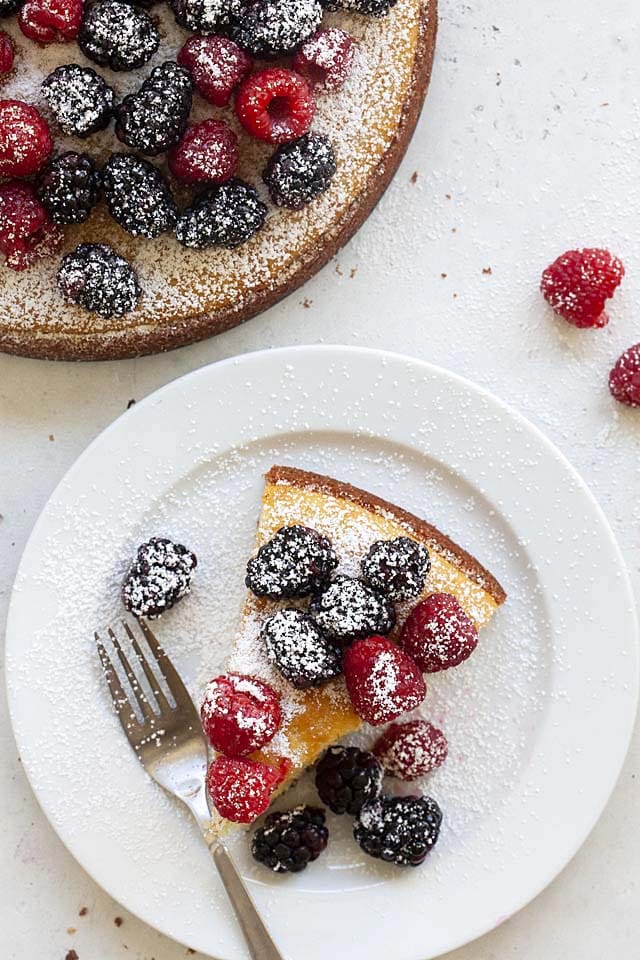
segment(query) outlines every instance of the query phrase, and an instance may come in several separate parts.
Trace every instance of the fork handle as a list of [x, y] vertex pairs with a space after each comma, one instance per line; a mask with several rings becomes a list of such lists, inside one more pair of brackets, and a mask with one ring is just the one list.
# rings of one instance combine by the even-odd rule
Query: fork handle
[[244, 935], [252, 960], [283, 960], [282, 955], [275, 945], [254, 904], [232, 860], [223, 844], [219, 841], [214, 841], [209, 847], [214, 862]]

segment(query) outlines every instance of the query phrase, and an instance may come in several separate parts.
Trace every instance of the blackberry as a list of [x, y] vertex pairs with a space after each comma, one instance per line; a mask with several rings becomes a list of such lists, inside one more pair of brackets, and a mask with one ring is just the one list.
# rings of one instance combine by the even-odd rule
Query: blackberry
[[64, 298], [107, 319], [115, 315], [120, 316], [134, 309], [141, 293], [136, 273], [132, 266], [107, 245], [86, 243], [80, 245], [73, 251], [63, 257], [57, 276], [58, 287]]
[[256, 556], [249, 561], [247, 566], [246, 585], [256, 596], [265, 596], [275, 600], [306, 596], [323, 588], [328, 582], [338, 563], [337, 557], [329, 540], [314, 530], [300, 525], [291, 525], [280, 529], [273, 538], [261, 547]]
[[255, 859], [277, 873], [297, 873], [305, 869], [308, 864], [317, 859], [328, 844], [328, 830], [325, 824], [325, 815], [322, 809], [309, 806], [299, 806], [291, 810], [271, 813], [267, 818], [264, 825], [255, 832], [252, 841], [252, 854]]
[[236, 13], [240, 10], [243, 0], [169, 0], [169, 4], [174, 14], [177, 23], [196, 34], [209, 35], [218, 33], [228, 26], [232, 14]]
[[299, 690], [320, 685], [337, 676], [342, 671], [340, 650], [328, 642], [312, 619], [302, 611], [297, 609], [288, 608], [279, 611], [264, 622], [261, 632], [261, 638], [268, 658], [291, 684]]
[[240, 46], [256, 57], [263, 59], [268, 59], [292, 53], [298, 46], [315, 33], [320, 24], [323, 14], [322, 4], [318, 0], [252, 0], [241, 4], [239, 10], [232, 13], [228, 34]]
[[329, 11], [345, 10], [379, 18], [386, 16], [391, 8], [397, 3], [397, 0], [321, 0], [325, 9]]
[[332, 145], [327, 137], [313, 134], [306, 134], [298, 139], [282, 145], [272, 155], [263, 173], [263, 179], [269, 190], [271, 198], [275, 205], [296, 209], [300, 208], [327, 190], [336, 171], [336, 160]]
[[213, 246], [220, 246], [231, 249], [245, 243], [263, 226], [267, 210], [253, 187], [241, 180], [234, 178], [206, 193], [191, 207], [182, 212], [177, 224], [176, 235], [179, 242], [188, 248], [203, 249]]
[[310, 606], [310, 613], [326, 636], [333, 641], [342, 645], [347, 645], [358, 639], [374, 635], [387, 635], [395, 625], [395, 613], [392, 603], [385, 595], [373, 589], [361, 580], [340, 575], [320, 594], [314, 598]]
[[407, 537], [399, 537], [392, 540], [378, 541], [372, 545], [367, 555], [362, 561], [361, 567], [363, 579], [373, 588], [385, 594], [394, 601], [406, 601], [416, 598], [422, 592], [431, 563], [428, 550], [422, 545]]
[[151, 17], [143, 11], [122, 0], [100, 0], [86, 10], [78, 36], [78, 43], [85, 56], [97, 63], [109, 67], [115, 71], [128, 71], [139, 68], [149, 61], [158, 49], [160, 39], [158, 31]]
[[41, 176], [37, 192], [39, 198], [56, 224], [80, 223], [86, 221], [97, 201], [100, 184], [100, 178], [92, 159], [86, 154], [69, 151], [53, 159], [45, 169]]
[[43, 96], [62, 130], [67, 134], [81, 138], [85, 138], [98, 131], [107, 127], [111, 119], [115, 98], [114, 90], [109, 87], [103, 78], [92, 69], [74, 64], [66, 64], [57, 68], [45, 78], [42, 84]]
[[321, 800], [336, 814], [344, 814], [357, 815], [365, 803], [378, 799], [382, 790], [383, 772], [382, 766], [373, 754], [353, 747], [332, 746], [326, 751], [316, 767], [315, 782]]
[[173, 61], [166, 61], [151, 72], [138, 91], [127, 96], [115, 109], [116, 126], [115, 131], [118, 138], [128, 146], [145, 154], [154, 156], [165, 151], [179, 140], [186, 129], [191, 108], [193, 86], [190, 72]]
[[153, 239], [174, 228], [177, 217], [177, 207], [166, 181], [158, 169], [149, 162], [130, 154], [113, 154], [102, 170], [102, 185], [105, 198], [111, 216], [124, 229], [134, 236], [142, 236]]
[[401, 866], [419, 866], [438, 840], [442, 819], [442, 812], [436, 801], [429, 797], [409, 796], [382, 797], [363, 806], [354, 823], [354, 837], [364, 852], [375, 858]]
[[194, 553], [181, 544], [175, 543], [166, 538], [153, 537], [138, 548], [136, 556], [122, 587], [122, 598], [125, 608], [137, 617], [156, 618], [171, 608], [184, 596], [190, 592], [192, 575], [197, 565], [197, 559]]
[[0, 0], [0, 18], [6, 18], [18, 10], [26, 0]]

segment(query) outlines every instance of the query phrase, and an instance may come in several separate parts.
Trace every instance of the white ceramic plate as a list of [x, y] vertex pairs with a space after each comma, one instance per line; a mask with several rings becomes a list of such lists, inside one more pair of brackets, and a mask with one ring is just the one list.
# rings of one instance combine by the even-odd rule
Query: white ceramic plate
[[149, 535], [163, 533], [190, 545], [201, 558], [193, 594], [164, 618], [157, 629], [194, 694], [220, 668], [243, 601], [243, 565], [251, 551], [264, 471], [275, 461], [310, 467], [363, 486], [427, 518], [468, 548], [498, 576], [510, 595], [467, 664], [431, 679], [425, 710], [449, 735], [450, 757], [427, 785], [444, 809], [445, 825], [438, 846], [422, 869], [401, 871], [366, 858], [350, 839], [347, 818], [333, 818], [329, 852], [298, 878], [272, 877], [251, 862], [242, 836], [233, 851], [286, 957], [416, 960], [437, 956], [489, 930], [533, 898], [570, 859], [599, 817], [621, 767], [634, 719], [637, 690], [637, 631], [631, 591], [622, 559], [603, 514], [573, 469], [536, 429], [489, 394], [442, 370], [399, 356], [335, 346], [254, 353], [200, 370], [166, 387], [132, 408], [91, 445], [56, 490], [34, 529], [16, 580], [7, 630], [7, 668], [11, 713], [22, 760], [44, 811], [69, 849], [101, 886], [149, 924], [203, 953], [230, 960], [247, 955], [195, 825], [144, 773], [123, 739], [98, 668], [91, 632], [119, 617], [118, 586], [135, 546]]

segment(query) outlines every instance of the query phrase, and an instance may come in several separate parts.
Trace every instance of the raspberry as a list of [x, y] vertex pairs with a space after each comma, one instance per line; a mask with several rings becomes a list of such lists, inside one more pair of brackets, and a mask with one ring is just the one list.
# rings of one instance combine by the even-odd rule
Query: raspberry
[[273, 737], [281, 724], [280, 697], [267, 683], [254, 677], [230, 673], [215, 678], [207, 684], [201, 709], [201, 717], [204, 731], [214, 749], [228, 756], [239, 757], [263, 748]]
[[44, 207], [37, 198], [31, 185], [15, 181], [0, 184], [0, 252], [6, 256], [6, 266], [17, 271], [21, 271], [31, 266], [36, 260], [53, 254], [61, 244], [63, 237], [61, 230], [52, 221]]
[[313, 97], [307, 81], [294, 71], [279, 67], [260, 70], [243, 81], [237, 93], [235, 106], [238, 117], [247, 132], [258, 139], [274, 144], [287, 142], [302, 136], [310, 129], [315, 107]]
[[193, 206], [183, 211], [178, 220], [176, 227], [176, 238], [184, 246], [195, 249], [205, 249], [215, 245], [232, 249], [248, 241], [263, 226], [267, 210], [253, 187], [239, 179], [235, 178], [216, 186], [199, 198]]
[[213, 34], [228, 26], [231, 15], [239, 10], [243, 0], [169, 0], [169, 4], [174, 13], [175, 18], [178, 24], [195, 33], [204, 35]]
[[48, 211], [54, 222], [59, 224], [78, 223], [86, 221], [97, 201], [100, 181], [94, 162], [88, 155], [69, 151], [53, 159], [45, 169], [41, 177], [38, 188], [38, 196]]
[[395, 624], [395, 613], [391, 602], [382, 594], [372, 589], [362, 581], [344, 576], [339, 576], [328, 586], [326, 590], [314, 599], [310, 606], [310, 613], [326, 636], [337, 644], [346, 645], [357, 639], [374, 634], [388, 634]]
[[177, 208], [167, 183], [159, 170], [149, 162], [129, 154], [113, 154], [102, 170], [103, 191], [109, 212], [115, 221], [133, 236], [143, 236], [151, 240], [175, 227], [177, 216]]
[[431, 595], [416, 606], [407, 619], [401, 631], [398, 643], [424, 672], [432, 673], [458, 666], [471, 655], [477, 646], [478, 634], [475, 625], [454, 596], [444, 593]]
[[292, 525], [279, 529], [271, 540], [261, 546], [256, 556], [248, 562], [245, 584], [257, 596], [278, 600], [306, 596], [323, 588], [338, 564], [338, 559], [329, 540], [314, 530], [300, 525]]
[[225, 121], [213, 119], [208, 119], [187, 128], [178, 144], [169, 151], [168, 158], [169, 167], [174, 176], [188, 183], [222, 183], [230, 179], [233, 174], [239, 159], [238, 142], [237, 137]]
[[320, 685], [342, 673], [341, 656], [339, 650], [327, 640], [312, 619], [301, 610], [290, 608], [280, 610], [264, 622], [260, 635], [268, 658], [291, 684], [299, 690]]
[[416, 598], [423, 591], [427, 574], [430, 568], [429, 552], [424, 546], [407, 537], [399, 537], [392, 540], [374, 542], [362, 563], [362, 577], [372, 587], [384, 593], [393, 601], [405, 601]]
[[395, 719], [402, 714], [416, 708], [425, 699], [426, 687], [421, 672], [410, 656], [385, 637], [373, 636], [355, 642], [345, 653], [344, 668], [346, 684], [353, 706], [360, 717], [372, 725], [377, 726]]
[[227, 38], [216, 36], [209, 37], [192, 37], [184, 44], [177, 57], [177, 62], [190, 70], [195, 85], [201, 96], [209, 102], [220, 107], [226, 106], [229, 102], [231, 94], [236, 87], [251, 72], [252, 60], [237, 44]]
[[312, 87], [334, 93], [343, 86], [351, 70], [355, 53], [355, 40], [347, 32], [337, 28], [329, 28], [317, 32], [304, 42], [293, 58], [292, 65], [293, 69], [303, 76]]
[[448, 751], [448, 744], [443, 732], [430, 723], [419, 719], [399, 724], [393, 722], [375, 743], [373, 751], [382, 763], [386, 774], [405, 781], [413, 781], [427, 774], [445, 762]]
[[280, 145], [269, 160], [266, 168], [263, 173], [263, 179], [268, 188], [272, 200], [275, 205], [295, 209], [301, 208], [323, 192], [327, 190], [336, 171], [336, 159], [331, 143], [327, 137], [307, 133], [302, 138]]
[[53, 43], [63, 43], [72, 41], [77, 37], [82, 19], [83, 11], [83, 0], [27, 0], [18, 15], [18, 23], [23, 34], [28, 38], [42, 45]]
[[48, 125], [36, 108], [21, 101], [7, 99], [0, 101], [0, 177], [26, 177], [38, 172], [52, 152], [53, 144]]
[[134, 309], [141, 294], [136, 272], [130, 264], [107, 245], [86, 243], [78, 246], [75, 250], [63, 257], [57, 276], [58, 288], [65, 299], [108, 319], [114, 315], [120, 316]]
[[333, 746], [326, 751], [317, 766], [315, 780], [317, 790], [321, 799], [334, 813], [356, 815], [365, 803], [378, 798], [382, 790], [383, 771], [381, 765], [373, 754], [354, 747]]
[[328, 830], [325, 824], [325, 815], [323, 809], [307, 806], [299, 806], [291, 810], [273, 813], [268, 816], [263, 827], [256, 831], [252, 841], [252, 853], [255, 859], [277, 873], [298, 873], [318, 857], [327, 846], [328, 838]]
[[128, 71], [139, 68], [149, 61], [158, 49], [160, 38], [154, 22], [147, 13], [121, 0], [99, 0], [86, 11], [78, 36], [78, 43], [85, 56], [97, 63], [109, 67], [115, 71]]
[[0, 78], [6, 75], [12, 70], [14, 59], [14, 49], [12, 41], [8, 34], [4, 30], [0, 30]]
[[181, 544], [175, 543], [167, 538], [153, 537], [138, 548], [135, 559], [125, 579], [122, 589], [122, 598], [125, 608], [137, 617], [156, 618], [171, 608], [183, 597], [190, 592], [193, 572], [197, 566], [197, 556]]
[[375, 858], [401, 866], [419, 866], [438, 840], [442, 819], [442, 812], [436, 801], [428, 797], [407, 796], [384, 797], [364, 805], [354, 824], [354, 837], [364, 852]]
[[627, 349], [620, 357], [612, 369], [609, 376], [609, 386], [612, 396], [621, 403], [633, 407], [640, 407], [640, 342]]
[[107, 127], [111, 119], [115, 98], [114, 90], [108, 86], [102, 77], [92, 69], [74, 64], [66, 64], [57, 68], [46, 77], [42, 84], [42, 94], [62, 130], [67, 134], [83, 138]]
[[604, 309], [606, 300], [613, 296], [624, 275], [624, 267], [619, 259], [603, 249], [583, 249], [569, 251], [556, 259], [542, 274], [541, 291], [545, 299], [557, 314], [579, 328], [604, 327], [610, 319]]
[[192, 83], [189, 71], [173, 61], [167, 61], [154, 69], [144, 81], [138, 91], [127, 96], [114, 110], [116, 122], [115, 131], [118, 138], [128, 146], [145, 154], [154, 156], [166, 150], [178, 141], [186, 129], [192, 102]]
[[214, 759], [209, 768], [207, 776], [207, 788], [212, 801], [219, 814], [230, 821], [241, 823], [249, 823], [255, 820], [268, 808], [274, 791], [282, 779], [282, 771], [275, 767], [244, 758], [230, 758], [220, 755]]

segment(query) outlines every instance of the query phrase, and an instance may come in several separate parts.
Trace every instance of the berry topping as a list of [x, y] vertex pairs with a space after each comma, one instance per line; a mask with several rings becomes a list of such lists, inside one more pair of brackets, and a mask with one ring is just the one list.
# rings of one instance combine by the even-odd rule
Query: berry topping
[[67, 134], [84, 138], [106, 127], [110, 123], [115, 97], [113, 89], [106, 84], [105, 80], [92, 69], [74, 64], [68, 64], [59, 67], [47, 76], [42, 84], [42, 93], [62, 130]]
[[114, 110], [116, 122], [115, 130], [117, 137], [131, 148], [152, 156], [162, 153], [178, 141], [186, 129], [192, 102], [192, 80], [188, 70], [172, 61], [167, 61], [154, 69], [144, 82], [138, 92], [128, 95]]
[[355, 53], [355, 41], [347, 32], [337, 28], [329, 28], [317, 32], [305, 42], [295, 54], [292, 63], [293, 69], [303, 76], [313, 88], [333, 92], [339, 90], [344, 84], [351, 70]]
[[136, 557], [125, 579], [122, 589], [122, 597], [125, 608], [137, 617], [156, 618], [171, 608], [183, 597], [190, 592], [191, 580], [198, 561], [195, 554], [181, 544], [175, 543], [166, 538], [153, 537], [138, 548]]
[[227, 106], [234, 88], [249, 74], [252, 64], [250, 57], [234, 42], [224, 37], [213, 36], [209, 37], [190, 37], [180, 51], [177, 58], [178, 63], [190, 70], [195, 85], [201, 96], [209, 102], [220, 107]]
[[359, 813], [364, 803], [377, 799], [381, 795], [383, 772], [381, 765], [373, 754], [354, 747], [332, 746], [324, 754], [316, 768], [315, 782], [320, 798], [334, 813], [355, 815]]
[[5, 18], [9, 16], [19, 9], [24, 2], [24, 0], [0, 0], [0, 18]]
[[174, 176], [188, 183], [222, 183], [230, 179], [238, 163], [239, 155], [237, 137], [225, 121], [213, 119], [207, 119], [192, 126], [188, 127], [178, 144], [169, 152], [168, 159], [169, 167]]
[[318, 596], [311, 603], [310, 612], [325, 635], [338, 644], [345, 645], [372, 634], [388, 634], [395, 624], [395, 612], [389, 599], [360, 580], [340, 575]]
[[293, 71], [278, 66], [259, 71], [245, 79], [237, 92], [235, 105], [238, 118], [247, 132], [258, 139], [274, 144], [288, 142], [301, 136], [309, 130], [314, 112], [313, 96], [306, 80]]
[[354, 837], [364, 852], [373, 857], [400, 866], [419, 866], [438, 840], [442, 819], [442, 812], [436, 801], [428, 797], [407, 796], [384, 797], [364, 805], [354, 824]]
[[372, 587], [384, 593], [394, 601], [404, 601], [416, 598], [422, 592], [430, 566], [429, 552], [426, 547], [407, 537], [399, 537], [393, 540], [379, 541], [375, 542], [362, 562], [362, 577]]
[[6, 76], [12, 70], [14, 59], [14, 49], [12, 41], [10, 37], [4, 30], [0, 30], [0, 78]]
[[285, 678], [296, 688], [302, 689], [323, 684], [342, 672], [341, 653], [323, 635], [313, 620], [301, 610], [293, 609], [284, 609], [267, 619], [262, 628], [261, 636], [268, 658]]
[[557, 314], [579, 328], [604, 327], [610, 319], [604, 309], [606, 300], [612, 297], [624, 275], [624, 267], [619, 259], [603, 249], [569, 250], [559, 257], [542, 273], [541, 290], [545, 299]]
[[314, 34], [320, 24], [323, 14], [321, 3], [317, 0], [251, 0], [241, 4], [239, 10], [231, 17], [230, 35], [238, 44], [258, 58], [266, 59], [291, 53], [305, 40]]
[[107, 245], [83, 243], [63, 258], [57, 276], [58, 288], [65, 299], [78, 305], [107, 319], [115, 315], [119, 316], [134, 310], [141, 293], [136, 272], [130, 264]]
[[621, 403], [633, 407], [640, 407], [640, 342], [628, 348], [620, 357], [612, 369], [609, 376], [609, 386], [612, 396]]
[[207, 776], [207, 788], [212, 801], [219, 814], [230, 821], [241, 823], [250, 823], [257, 819], [269, 806], [272, 795], [282, 778], [281, 771], [274, 767], [245, 758], [230, 758], [219, 754], [210, 765]]
[[85, 55], [95, 62], [109, 67], [115, 71], [129, 71], [140, 67], [150, 60], [158, 48], [160, 38], [156, 27], [149, 14], [122, 0], [98, 0], [85, 14], [78, 36], [78, 44]]
[[214, 749], [228, 756], [243, 756], [260, 749], [272, 739], [281, 724], [280, 697], [266, 682], [253, 677], [230, 673], [215, 678], [207, 684], [201, 709], [201, 717], [204, 731]]
[[113, 154], [103, 168], [102, 177], [103, 192], [111, 215], [121, 227], [134, 236], [142, 236], [152, 239], [174, 228], [177, 217], [177, 208], [167, 183], [158, 169], [149, 162], [129, 154]]
[[321, 0], [325, 9], [332, 11], [341, 10], [341, 9], [379, 18], [386, 16], [391, 8], [396, 4], [397, 0]]
[[263, 174], [263, 178], [268, 188], [272, 200], [275, 205], [296, 209], [300, 208], [328, 189], [336, 170], [336, 158], [328, 137], [311, 134], [307, 134], [299, 139], [279, 147], [271, 157]]
[[50, 155], [53, 145], [48, 125], [36, 108], [21, 101], [9, 99], [0, 100], [0, 177], [26, 177], [38, 172]]
[[418, 666], [407, 654], [386, 638], [379, 636], [372, 636], [357, 641], [345, 652], [344, 669], [347, 688], [354, 708], [360, 717], [370, 724], [376, 726], [386, 723], [419, 706], [426, 696], [426, 687]]
[[243, 0], [168, 0], [176, 20], [180, 25], [195, 33], [204, 35], [213, 34], [228, 25], [232, 14], [239, 10]]
[[26, 0], [18, 15], [18, 23], [23, 34], [28, 38], [40, 44], [63, 43], [75, 40], [78, 34], [83, 14], [83, 0]]
[[423, 672], [432, 673], [455, 667], [467, 659], [475, 650], [478, 640], [478, 632], [473, 622], [463, 609], [456, 597], [449, 594], [440, 593], [431, 595], [417, 605], [406, 620], [399, 637], [398, 643], [418, 665]]
[[36, 260], [54, 254], [64, 239], [61, 230], [52, 221], [43, 205], [39, 201], [31, 185], [14, 181], [0, 183], [0, 252], [6, 256], [6, 266], [18, 272], [30, 267]]
[[375, 743], [373, 751], [382, 763], [385, 773], [404, 781], [413, 781], [427, 774], [445, 762], [448, 751], [448, 743], [443, 732], [430, 723], [418, 719], [402, 723], [392, 723]]
[[309, 806], [299, 806], [291, 810], [272, 813], [267, 818], [264, 825], [256, 831], [252, 840], [252, 853], [255, 859], [277, 873], [296, 873], [302, 871], [311, 862], [317, 859], [328, 844], [328, 830], [325, 824], [325, 815], [322, 809]]
[[256, 556], [250, 560], [247, 566], [246, 585], [256, 596], [266, 596], [275, 600], [306, 596], [323, 588], [339, 563], [329, 540], [310, 528], [298, 525], [280, 528], [273, 538], [261, 547]]
[[54, 222], [60, 224], [78, 223], [86, 221], [97, 201], [100, 184], [100, 178], [92, 159], [87, 155], [74, 152], [67, 152], [53, 159], [45, 169], [39, 181], [38, 195]]
[[263, 226], [267, 210], [253, 187], [239, 179], [233, 179], [214, 188], [199, 199], [192, 207], [187, 209], [181, 214], [176, 227], [176, 237], [182, 245], [196, 249], [204, 249], [214, 245], [231, 249], [245, 243]]

